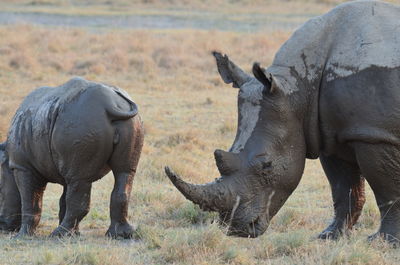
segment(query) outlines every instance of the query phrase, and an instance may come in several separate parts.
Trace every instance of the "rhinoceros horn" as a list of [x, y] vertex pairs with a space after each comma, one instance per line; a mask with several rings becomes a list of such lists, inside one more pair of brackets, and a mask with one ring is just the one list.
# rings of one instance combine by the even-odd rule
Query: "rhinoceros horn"
[[165, 171], [167, 175], [171, 181], [175, 186], [186, 198], [194, 203], [199, 205], [201, 209], [208, 211], [229, 211], [232, 207], [231, 202], [232, 193], [229, 188], [226, 184], [223, 179], [219, 179], [213, 182], [205, 184], [199, 185], [195, 184], [191, 184], [184, 181], [168, 167], [165, 167]]
[[221, 175], [226, 176], [232, 175], [234, 173], [240, 169], [241, 163], [239, 156], [237, 153], [223, 151], [223, 150], [218, 149], [214, 151], [214, 155], [217, 167]]

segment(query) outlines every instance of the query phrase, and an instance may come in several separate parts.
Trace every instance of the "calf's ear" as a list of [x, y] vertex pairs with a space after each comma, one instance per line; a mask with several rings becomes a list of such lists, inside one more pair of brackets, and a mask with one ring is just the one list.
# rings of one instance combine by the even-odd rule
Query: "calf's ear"
[[239, 88], [245, 83], [251, 79], [251, 76], [246, 73], [232, 62], [228, 57], [227, 55], [223, 55], [219, 52], [213, 51], [212, 53], [216, 60], [218, 71], [221, 77], [226, 84], [228, 84], [232, 83], [234, 88]]

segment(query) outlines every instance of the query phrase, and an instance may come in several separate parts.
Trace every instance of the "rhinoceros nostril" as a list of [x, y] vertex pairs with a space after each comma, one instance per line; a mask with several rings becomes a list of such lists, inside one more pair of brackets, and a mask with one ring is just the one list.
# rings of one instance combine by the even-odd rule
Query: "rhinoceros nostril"
[[257, 218], [248, 224], [248, 233], [249, 237], [250, 237], [254, 238], [258, 236], [259, 219], [259, 217], [257, 217]]
[[264, 170], [270, 168], [272, 164], [272, 162], [270, 161], [266, 162], [264, 162], [262, 163], [262, 167]]

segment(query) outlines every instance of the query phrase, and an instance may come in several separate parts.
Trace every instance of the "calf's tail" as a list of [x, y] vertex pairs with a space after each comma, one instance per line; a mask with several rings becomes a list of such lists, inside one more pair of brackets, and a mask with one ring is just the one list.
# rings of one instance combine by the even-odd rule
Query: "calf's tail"
[[114, 90], [117, 94], [123, 98], [129, 103], [131, 110], [129, 111], [125, 111], [118, 109], [114, 107], [108, 107], [107, 109], [107, 113], [111, 119], [112, 120], [114, 121], [119, 120], [124, 120], [132, 118], [138, 114], [138, 108], [136, 104], [126, 95], [122, 92], [118, 90]]

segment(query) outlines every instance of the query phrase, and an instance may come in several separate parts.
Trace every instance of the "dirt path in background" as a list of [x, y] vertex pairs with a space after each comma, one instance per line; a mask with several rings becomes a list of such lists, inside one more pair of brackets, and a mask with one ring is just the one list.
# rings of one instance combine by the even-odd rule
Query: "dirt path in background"
[[222, 14], [207, 12], [191, 12], [189, 14], [167, 15], [162, 14], [152, 15], [68, 15], [32, 12], [8, 12], [0, 11], [0, 24], [18, 24], [18, 23], [65, 27], [81, 27], [97, 30], [114, 28], [135, 29], [190, 29], [213, 30], [244, 32], [254, 32], [270, 30], [293, 30], [315, 14], [290, 15], [260, 14], [246, 14], [230, 16]]

